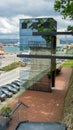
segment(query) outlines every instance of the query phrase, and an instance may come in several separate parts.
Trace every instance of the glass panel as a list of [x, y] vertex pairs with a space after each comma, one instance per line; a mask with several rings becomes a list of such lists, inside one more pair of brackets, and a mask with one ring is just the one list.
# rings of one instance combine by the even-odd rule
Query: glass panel
[[30, 64], [26, 67], [21, 67], [20, 72], [20, 78], [22, 83], [22, 87], [27, 88], [31, 86], [35, 83], [41, 79], [46, 75], [47, 75], [47, 74], [50, 70], [50, 66], [51, 62], [50, 64], [51, 60], [47, 59], [35, 59], [37, 58], [33, 59], [34, 58], [30, 59]]
[[33, 19], [21, 19], [20, 22], [20, 50], [23, 54], [24, 49], [25, 50], [31, 49], [30, 48], [33, 44], [33, 47], [41, 47], [39, 46], [44, 47], [51, 47], [51, 36], [33, 36], [33, 32], [50, 31], [48, 32], [52, 31], [56, 31], [57, 29], [57, 22], [52, 18], [37, 18], [37, 19], [35, 18]]
[[[50, 31], [48, 32], [52, 31], [56, 31], [57, 29], [57, 23], [54, 19], [50, 18], [35, 18], [33, 19], [21, 19], [20, 22], [20, 52], [21, 54], [36, 55], [51, 55], [52, 37], [50, 36], [33, 36], [33, 32]], [[51, 59], [34, 58], [20, 58], [20, 63], [21, 67], [20, 72], [20, 77], [22, 84], [22, 88], [27, 88], [31, 86], [37, 82], [45, 76], [47, 75], [47, 74], [51, 69]], [[25, 66], [26, 64], [26, 68]]]

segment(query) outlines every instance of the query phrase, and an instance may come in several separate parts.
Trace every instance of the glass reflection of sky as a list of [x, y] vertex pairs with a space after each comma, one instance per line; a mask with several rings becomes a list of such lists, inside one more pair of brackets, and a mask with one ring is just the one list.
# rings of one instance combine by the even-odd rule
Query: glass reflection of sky
[[44, 45], [42, 44], [46, 45], [46, 42], [44, 38], [41, 37], [43, 36], [32, 36], [32, 32], [34, 32], [30, 29], [22, 29], [20, 32], [20, 51], [26, 50], [29, 49], [29, 45], [30, 43], [34, 45], [35, 42], [36, 44], [39, 43], [37, 44]]

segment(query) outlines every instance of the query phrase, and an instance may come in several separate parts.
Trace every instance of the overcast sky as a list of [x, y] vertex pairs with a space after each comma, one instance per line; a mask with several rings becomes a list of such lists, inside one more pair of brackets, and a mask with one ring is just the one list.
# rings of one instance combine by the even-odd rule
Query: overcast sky
[[61, 17], [60, 14], [54, 11], [53, 7], [54, 5], [54, 1], [56, 0], [1, 0], [0, 5], [0, 34], [4, 33], [9, 34], [7, 33], [12, 34], [19, 34], [19, 19], [22, 18], [37, 17], [52, 17], [56, 20], [57, 20], [58, 27], [58, 31], [65, 31], [68, 25], [73, 25], [73, 21], [69, 21], [68, 19], [66, 20], [62, 19], [62, 15]]

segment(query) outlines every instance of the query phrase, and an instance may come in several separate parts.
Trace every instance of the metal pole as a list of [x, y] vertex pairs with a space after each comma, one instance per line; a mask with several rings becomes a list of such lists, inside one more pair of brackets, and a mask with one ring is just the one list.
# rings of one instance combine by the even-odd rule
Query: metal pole
[[[52, 87], [55, 87], [55, 81], [56, 69], [56, 58], [52, 58], [51, 56], [51, 73], [52, 83]], [[52, 36], [52, 40], [51, 49], [51, 53], [54, 54], [56, 53], [56, 36]]]

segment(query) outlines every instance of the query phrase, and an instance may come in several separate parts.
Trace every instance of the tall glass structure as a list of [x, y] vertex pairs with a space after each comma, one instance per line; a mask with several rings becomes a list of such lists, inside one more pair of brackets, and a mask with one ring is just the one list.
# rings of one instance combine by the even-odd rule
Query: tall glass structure
[[[50, 48], [54, 48], [54, 52], [55, 51], [55, 47], [53, 47], [52, 38], [51, 36], [33, 36], [33, 32], [42, 32], [46, 31], [50, 32], [54, 31], [54, 33], [57, 29], [57, 22], [52, 18], [33, 18], [31, 19], [21, 19], [20, 22], [20, 54], [23, 55], [21, 54], [29, 55], [33, 55], [33, 57], [31, 58], [26, 57], [22, 57], [20, 58], [21, 64], [20, 77], [22, 84], [23, 88], [27, 88], [35, 90], [48, 91], [49, 91], [50, 87], [49, 83], [48, 85], [49, 80], [47, 74], [48, 76], [48, 74], [51, 70], [51, 59], [39, 58], [34, 58], [35, 55], [45, 55], [43, 56], [49, 55], [51, 54], [53, 49]], [[42, 80], [46, 77], [47, 82], [44, 82], [44, 80]], [[25, 66], [26, 63], [26, 68]]]

